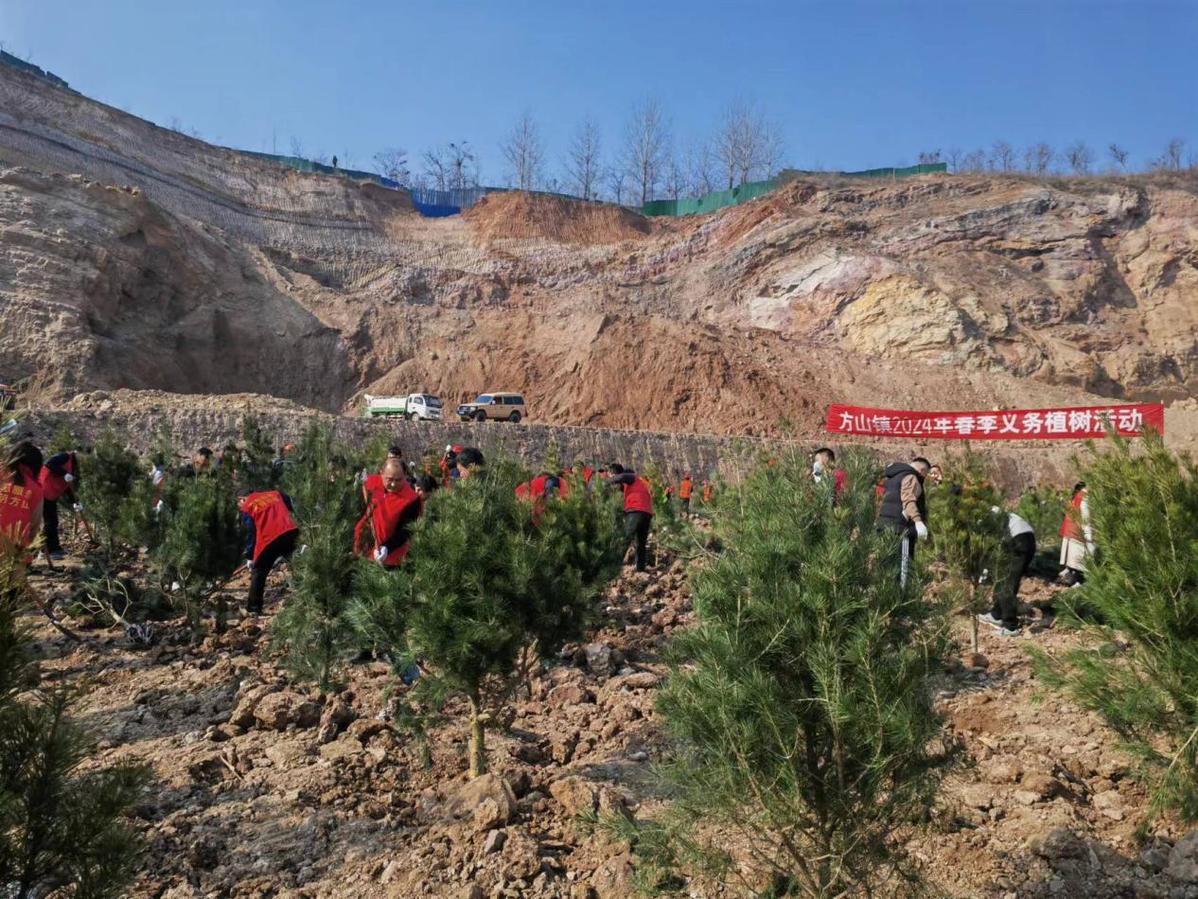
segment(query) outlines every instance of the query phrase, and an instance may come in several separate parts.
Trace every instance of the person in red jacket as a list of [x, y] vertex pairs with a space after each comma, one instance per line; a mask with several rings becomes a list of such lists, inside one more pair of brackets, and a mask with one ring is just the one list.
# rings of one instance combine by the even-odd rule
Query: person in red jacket
[[636, 547], [635, 564], [638, 572], [647, 570], [647, 543], [654, 513], [651, 488], [649, 482], [632, 471], [626, 471], [620, 464], [613, 464], [609, 466], [611, 474], [606, 483], [611, 486], [619, 486], [624, 496], [625, 528], [626, 538], [630, 541], [635, 540]]
[[7, 465], [0, 469], [0, 546], [10, 546], [23, 553], [32, 545], [42, 527], [43, 501], [43, 488], [34, 472], [40, 471], [43, 463], [42, 453], [32, 443], [24, 442], [17, 447]]
[[357, 554], [370, 558], [387, 568], [399, 567], [408, 552], [411, 527], [420, 516], [423, 506], [419, 495], [408, 482], [403, 464], [399, 459], [388, 458], [378, 478], [368, 478], [364, 486], [367, 497], [367, 508], [355, 527], [354, 544]]
[[238, 504], [243, 525], [247, 534], [245, 553], [252, 577], [246, 606], [250, 614], [259, 615], [263, 610], [264, 590], [269, 572], [279, 559], [290, 557], [295, 550], [299, 531], [293, 517], [293, 509], [290, 499], [280, 491], [243, 492]]
[[679, 496], [684, 514], [689, 514], [690, 508], [690, 502], [693, 491], [693, 484], [689, 472], [685, 472], [681, 480], [678, 491]]
[[52, 560], [61, 560], [65, 555], [60, 544], [59, 527], [58, 500], [65, 499], [70, 502], [76, 512], [82, 512], [82, 506], [76, 499], [75, 488], [79, 473], [78, 458], [76, 452], [62, 452], [49, 457], [41, 469], [39, 478], [44, 496], [43, 513], [45, 540], [45, 550]]
[[538, 526], [544, 513], [546, 498], [561, 495], [565, 485], [561, 478], [545, 471], [530, 480], [522, 483], [515, 488], [515, 493], [518, 498], [531, 504], [533, 509], [532, 514], [532, 523]]
[[1078, 482], [1073, 489], [1071, 501], [1059, 531], [1062, 541], [1060, 564], [1062, 568], [1059, 577], [1062, 582], [1071, 586], [1083, 583], [1086, 575], [1087, 561], [1094, 553], [1095, 548], [1093, 532], [1090, 521], [1090, 512], [1088, 498], [1088, 490], [1084, 482]]

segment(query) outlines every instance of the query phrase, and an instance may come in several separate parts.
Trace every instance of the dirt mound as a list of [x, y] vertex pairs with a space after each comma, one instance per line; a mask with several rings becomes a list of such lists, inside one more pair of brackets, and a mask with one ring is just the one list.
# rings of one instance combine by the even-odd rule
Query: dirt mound
[[510, 239], [547, 241], [576, 245], [607, 245], [643, 239], [652, 233], [653, 227], [649, 219], [623, 207], [605, 203], [588, 203], [556, 196], [513, 191], [488, 195], [463, 215], [478, 238], [489, 243]]

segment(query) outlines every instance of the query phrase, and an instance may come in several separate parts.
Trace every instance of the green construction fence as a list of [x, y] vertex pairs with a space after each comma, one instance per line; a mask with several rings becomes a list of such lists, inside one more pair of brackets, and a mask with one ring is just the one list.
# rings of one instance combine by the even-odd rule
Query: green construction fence
[[642, 213], [647, 216], [679, 216], [706, 213], [722, 208], [746, 202], [764, 195], [797, 176], [816, 175], [858, 178], [901, 178], [924, 174], [943, 173], [947, 171], [946, 163], [934, 163], [900, 168], [890, 167], [851, 172], [811, 172], [788, 169], [776, 178], [757, 182], [748, 182], [732, 189], [710, 193], [700, 197], [649, 201], [642, 206]]

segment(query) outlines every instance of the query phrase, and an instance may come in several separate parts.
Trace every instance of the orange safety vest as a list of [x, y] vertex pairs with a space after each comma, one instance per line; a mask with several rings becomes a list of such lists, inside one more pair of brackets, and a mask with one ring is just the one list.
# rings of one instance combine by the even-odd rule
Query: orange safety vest
[[625, 513], [634, 512], [642, 512], [650, 515], [654, 514], [651, 490], [649, 484], [644, 478], [637, 476], [631, 485], [622, 485], [625, 500], [624, 509]]
[[[384, 490], [380, 476], [376, 482], [371, 478], [367, 479], [368, 508], [356, 524], [354, 534], [354, 545], [362, 555], [371, 555], [394, 534], [405, 514], [413, 504], [422, 505], [420, 497], [406, 481], [402, 481], [399, 489], [392, 493]], [[409, 544], [406, 540], [399, 548], [390, 552], [384, 562], [384, 567], [397, 567], [402, 563], [409, 549]], [[366, 540], [366, 529], [373, 523], [373, 534], [370, 540]], [[370, 548], [369, 554], [361, 551], [367, 544]]]
[[11, 542], [21, 549], [26, 549], [37, 535], [33, 533], [32, 518], [43, 499], [43, 488], [28, 470], [22, 467], [24, 485], [18, 485], [12, 479], [0, 484], [0, 539]]
[[1085, 540], [1084, 531], [1080, 521], [1081, 507], [1085, 497], [1085, 491], [1080, 491], [1072, 498], [1071, 505], [1074, 515], [1066, 514], [1059, 532], [1060, 536], [1081, 542]]
[[702, 497], [704, 504], [709, 503], [712, 497], [713, 488], [709, 482], [703, 482]]
[[241, 511], [252, 519], [255, 530], [255, 543], [251, 559], [256, 562], [262, 553], [272, 542], [288, 533], [299, 530], [279, 491], [262, 491], [248, 494], [240, 504]]
[[690, 499], [692, 495], [693, 489], [692, 481], [688, 478], [684, 478], [680, 483], [679, 492], [680, 499]]

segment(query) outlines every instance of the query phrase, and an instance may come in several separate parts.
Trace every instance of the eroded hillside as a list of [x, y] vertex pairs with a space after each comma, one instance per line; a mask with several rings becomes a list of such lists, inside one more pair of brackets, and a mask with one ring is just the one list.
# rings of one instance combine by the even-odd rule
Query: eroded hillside
[[1191, 395], [1198, 373], [1198, 180], [1194, 176], [1038, 181], [1017, 178], [933, 176], [895, 183], [799, 180], [765, 198], [711, 216], [651, 221], [622, 209], [519, 194], [493, 195], [463, 217], [420, 218], [400, 193], [335, 177], [301, 174], [181, 136], [17, 72], [0, 71], [0, 379], [23, 380], [44, 394], [118, 386], [195, 393], [258, 392], [335, 411], [364, 391], [433, 390], [452, 402], [485, 389], [523, 390], [535, 419], [559, 423], [763, 433], [788, 420], [812, 432], [829, 400], [925, 407], [987, 407], [1082, 401], [1097, 396], [1173, 399]]

